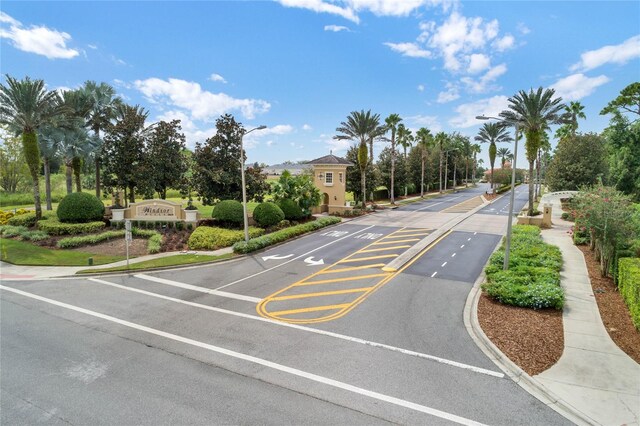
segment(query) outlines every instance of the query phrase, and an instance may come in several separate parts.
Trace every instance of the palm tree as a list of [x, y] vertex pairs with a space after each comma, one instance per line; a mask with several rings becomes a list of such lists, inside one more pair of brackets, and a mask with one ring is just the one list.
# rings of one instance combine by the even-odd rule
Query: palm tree
[[506, 161], [508, 160], [510, 156], [512, 156], [511, 152], [510, 152], [509, 148], [508, 148], [503, 147], [498, 149], [496, 153], [499, 158], [500, 156], [501, 160], [501, 168], [504, 169]]
[[88, 144], [89, 138], [85, 125], [93, 105], [92, 94], [85, 89], [81, 88], [76, 90], [65, 91], [62, 96], [64, 103], [67, 107], [66, 119], [64, 124], [65, 132], [65, 136], [63, 146], [65, 161], [67, 168], [67, 191], [71, 193], [71, 170], [75, 176], [76, 192], [81, 192], [81, 184], [80, 175], [84, 157], [88, 156], [89, 148]]
[[84, 89], [89, 95], [91, 99], [91, 106], [86, 124], [94, 133], [95, 150], [93, 151], [95, 166], [96, 196], [100, 198], [101, 186], [101, 178], [100, 174], [101, 166], [101, 156], [100, 156], [102, 141], [100, 134], [116, 115], [118, 106], [122, 104], [122, 100], [116, 96], [115, 89], [106, 83], [100, 83], [99, 85], [93, 81], [86, 81], [84, 85]]
[[477, 156], [481, 151], [481, 146], [478, 144], [472, 144], [471, 147], [471, 151], [473, 154], [473, 177], [472, 181], [475, 186], [475, 181], [477, 174], [477, 167], [478, 163]]
[[469, 137], [460, 135], [461, 151], [464, 157], [465, 171], [465, 187], [468, 187], [468, 179], [469, 165], [471, 161], [472, 147]]
[[[403, 147], [404, 153], [404, 157], [405, 163], [407, 160], [407, 148], [411, 147], [414, 138], [410, 129], [406, 128], [404, 124], [400, 123], [397, 130], [397, 141], [399, 145]], [[409, 182], [409, 167], [405, 167], [405, 182]], [[408, 187], [405, 183], [405, 196], [407, 196]]]
[[563, 124], [567, 122], [566, 117], [561, 113], [565, 107], [560, 97], [554, 98], [555, 93], [554, 89], [544, 89], [540, 86], [535, 92], [532, 88], [528, 93], [522, 90], [508, 100], [509, 104], [509, 110], [501, 112], [500, 116], [510, 123], [517, 123], [518, 127], [524, 132], [526, 140], [525, 144], [526, 156], [529, 163], [529, 197], [528, 216], [533, 215], [534, 190], [533, 173], [534, 165], [541, 143], [542, 133], [552, 124]]
[[391, 131], [391, 174], [390, 179], [391, 183], [390, 194], [390, 200], [391, 204], [395, 204], [394, 197], [394, 178], [395, 174], [396, 138], [396, 134], [398, 129], [398, 125], [402, 119], [398, 114], [390, 114], [385, 120], [386, 127], [387, 131]]
[[484, 123], [478, 134], [475, 138], [475, 140], [483, 143], [489, 143], [489, 156], [491, 172], [491, 188], [494, 189], [494, 167], [497, 151], [496, 143], [512, 141], [512, 139], [509, 135], [505, 125], [502, 123]]
[[63, 137], [62, 130], [54, 124], [48, 124], [41, 127], [38, 131], [38, 143], [40, 152], [43, 162], [43, 167], [45, 179], [45, 188], [46, 210], [52, 210], [51, 182], [50, 173], [50, 161], [58, 155], [59, 144]]
[[341, 122], [339, 127], [336, 128], [336, 132], [342, 133], [333, 137], [334, 139], [341, 140], [355, 140], [358, 144], [358, 162], [361, 173], [362, 209], [366, 209], [366, 169], [369, 162], [367, 155], [367, 143], [372, 141], [380, 133], [380, 118], [379, 114], [372, 114], [370, 110], [366, 111], [362, 110], [360, 112], [354, 111], [348, 116], [346, 122]]
[[64, 112], [64, 108], [61, 103], [59, 95], [54, 91], [47, 91], [43, 80], [32, 80], [28, 77], [20, 81], [7, 75], [6, 80], [7, 85], [0, 84], [0, 124], [8, 124], [11, 129], [22, 135], [23, 150], [33, 184], [34, 201], [37, 220], [42, 216], [39, 182], [39, 174], [40, 156], [37, 135], [36, 131], [43, 125]]
[[428, 150], [432, 143], [433, 137], [430, 131], [426, 128], [422, 127], [416, 133], [417, 146], [420, 148], [421, 156], [421, 197], [425, 196], [424, 195], [424, 183], [425, 165], [427, 157]]
[[575, 137], [575, 134], [578, 127], [578, 118], [585, 119], [587, 118], [584, 112], [584, 106], [580, 102], [576, 101], [571, 101], [568, 106], [565, 106], [566, 113], [569, 117], [570, 122], [569, 123], [570, 128], [572, 137]]
[[560, 141], [564, 140], [572, 136], [572, 130], [571, 125], [563, 125], [557, 129], [555, 133], [555, 137]]
[[434, 141], [439, 148], [439, 192], [441, 193], [443, 192], [442, 179], [442, 174], [444, 146], [448, 140], [448, 135], [444, 132], [441, 131], [435, 135]]

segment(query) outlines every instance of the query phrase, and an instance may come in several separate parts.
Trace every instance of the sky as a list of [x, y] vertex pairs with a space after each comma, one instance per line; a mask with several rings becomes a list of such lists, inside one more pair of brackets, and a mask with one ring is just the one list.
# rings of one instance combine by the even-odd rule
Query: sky
[[[51, 91], [79, 88], [86, 80], [110, 83], [127, 103], [140, 105], [149, 111], [149, 124], [160, 120], [181, 119], [189, 148], [215, 134], [215, 121], [221, 114], [230, 113], [248, 129], [266, 124], [267, 128], [245, 136], [248, 161], [270, 164], [314, 159], [330, 153], [342, 156], [353, 142], [334, 140], [335, 130], [353, 110], [370, 110], [384, 118], [396, 112], [411, 130], [426, 127], [434, 133], [457, 131], [473, 139], [482, 123], [474, 118], [478, 115], [495, 115], [507, 108], [508, 98], [521, 90], [551, 86], [565, 102], [578, 101], [584, 105], [587, 119], [579, 122], [579, 131], [601, 132], [610, 120], [598, 112], [627, 85], [640, 79], [640, 1], [631, 1], [291, 0], [259, 1], [156, 1], [40, 2], [3, 0], [0, 6], [0, 81], [4, 84], [6, 75], [44, 80]], [[376, 156], [386, 144], [380, 143], [373, 148]], [[488, 163], [487, 145], [480, 156]], [[521, 154], [517, 166], [526, 166]]]

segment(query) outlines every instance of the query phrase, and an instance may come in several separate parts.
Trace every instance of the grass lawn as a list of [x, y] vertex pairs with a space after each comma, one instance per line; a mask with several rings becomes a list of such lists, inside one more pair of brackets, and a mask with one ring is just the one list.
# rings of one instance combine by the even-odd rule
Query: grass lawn
[[78, 271], [77, 274], [84, 274], [102, 272], [129, 271], [134, 270], [142, 270], [152, 268], [193, 264], [216, 261], [230, 258], [235, 256], [231, 253], [218, 256], [191, 254], [181, 254], [143, 261], [144, 262], [131, 263], [128, 268], [124, 266], [100, 269], [90, 269]]
[[94, 261], [94, 265], [99, 265], [124, 260], [125, 256], [109, 256], [92, 254], [78, 251], [62, 250], [53, 250], [34, 245], [31, 243], [2, 238], [0, 241], [0, 260], [17, 265], [48, 266], [83, 266], [88, 265], [88, 258], [93, 257]]

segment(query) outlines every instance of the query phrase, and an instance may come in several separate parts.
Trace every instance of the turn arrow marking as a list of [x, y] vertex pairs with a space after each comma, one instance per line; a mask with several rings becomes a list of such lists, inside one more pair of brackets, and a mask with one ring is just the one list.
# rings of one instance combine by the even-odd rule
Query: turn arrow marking
[[308, 264], [310, 265], [308, 266], [314, 266], [323, 265], [324, 263], [323, 259], [320, 259], [316, 261], [313, 260], [313, 256], [310, 256], [303, 261]]
[[286, 259], [293, 256], [293, 254], [290, 254], [282, 256], [276, 255], [266, 256], [262, 257], [263, 262], [264, 261], [271, 260], [279, 260]]

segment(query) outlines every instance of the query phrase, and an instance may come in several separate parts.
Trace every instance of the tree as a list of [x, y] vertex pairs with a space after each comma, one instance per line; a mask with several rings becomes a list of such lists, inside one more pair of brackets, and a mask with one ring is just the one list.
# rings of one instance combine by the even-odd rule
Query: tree
[[522, 90], [508, 99], [509, 105], [509, 110], [501, 112], [500, 116], [509, 122], [518, 124], [519, 128], [524, 132], [526, 139], [525, 145], [526, 157], [529, 162], [529, 196], [528, 215], [533, 216], [534, 194], [534, 186], [533, 173], [534, 165], [541, 142], [542, 133], [552, 124], [563, 124], [567, 123], [567, 118], [561, 113], [565, 107], [560, 97], [554, 98], [555, 93], [554, 89], [544, 89], [540, 86], [535, 92], [532, 88], [528, 93]]
[[127, 198], [127, 190], [129, 202], [135, 202], [135, 189], [140, 181], [144, 181], [146, 174], [144, 167], [144, 138], [143, 131], [148, 112], [139, 106], [130, 106], [123, 103], [118, 109], [117, 117], [115, 123], [109, 123], [105, 130], [101, 156], [104, 160], [105, 181], [106, 189], [110, 192], [121, 187], [125, 192], [125, 201]]
[[475, 138], [476, 141], [489, 144], [489, 157], [491, 173], [491, 188], [494, 189], [494, 181], [493, 177], [495, 161], [497, 153], [497, 148], [496, 143], [509, 142], [513, 140], [508, 133], [506, 126], [502, 123], [484, 123], [478, 134]]
[[442, 181], [442, 172], [443, 162], [444, 146], [448, 141], [448, 135], [444, 132], [440, 132], [435, 135], [434, 141], [439, 148], [439, 192], [441, 193], [443, 192]]
[[569, 117], [569, 129], [570, 127], [572, 137], [575, 137], [576, 131], [578, 127], [578, 118], [586, 119], [586, 115], [584, 113], [584, 106], [580, 102], [576, 101], [571, 101], [568, 106], [565, 106], [565, 110]]
[[478, 144], [475, 144], [471, 145], [471, 151], [473, 154], [473, 183], [475, 186], [475, 180], [477, 177], [477, 169], [478, 163], [477, 156], [481, 151], [481, 146]]
[[64, 112], [64, 108], [57, 93], [53, 91], [47, 91], [43, 80], [32, 80], [28, 77], [19, 81], [7, 74], [6, 79], [7, 86], [0, 84], [0, 124], [8, 124], [11, 129], [22, 135], [23, 152], [32, 179], [36, 216], [39, 220], [42, 215], [39, 185], [40, 156], [36, 131], [43, 125]]
[[427, 158], [427, 154], [430, 147], [433, 141], [433, 138], [430, 131], [422, 126], [416, 133], [417, 146], [420, 148], [421, 156], [421, 197], [425, 196], [424, 195], [424, 183], [425, 163]]
[[590, 186], [594, 184], [605, 175], [607, 169], [605, 140], [600, 136], [593, 133], [578, 135], [574, 138], [560, 141], [557, 147], [553, 158], [546, 173], [545, 181], [551, 191], [572, 190], [577, 190], [586, 185]]
[[118, 109], [122, 104], [122, 100], [116, 96], [115, 89], [111, 86], [104, 82], [99, 84], [93, 81], [86, 81], [84, 84], [84, 89], [91, 99], [91, 107], [87, 119], [86, 124], [94, 133], [94, 152], [96, 197], [101, 197], [101, 178], [100, 176], [101, 166], [102, 141], [100, 133], [110, 125], [112, 120], [116, 117]]
[[395, 178], [396, 141], [397, 126], [403, 119], [397, 114], [390, 114], [385, 120], [386, 127], [387, 131], [391, 131], [391, 163], [390, 186], [390, 200], [391, 204], [395, 204], [395, 194], [394, 190], [395, 186], [394, 182]]
[[497, 150], [497, 156], [501, 158], [501, 168], [503, 168], [504, 169], [506, 161], [510, 159], [509, 158], [513, 156], [509, 148], [502, 147]]
[[366, 172], [367, 166], [371, 161], [367, 157], [367, 143], [369, 142], [371, 146], [371, 159], [373, 159], [373, 150], [372, 145], [375, 138], [381, 134], [380, 118], [379, 114], [372, 114], [369, 109], [365, 114], [364, 110], [359, 111], [354, 111], [348, 116], [346, 122], [341, 122], [339, 127], [335, 131], [341, 134], [334, 136], [334, 139], [341, 140], [353, 140], [358, 142], [358, 150], [357, 163], [360, 169], [362, 200], [362, 208], [366, 208]]
[[[398, 125], [397, 133], [397, 137], [398, 145], [403, 147], [405, 164], [407, 161], [407, 148], [411, 147], [414, 138], [410, 129], [407, 129], [402, 123]], [[406, 173], [405, 180], [408, 184], [409, 179], [408, 176], [409, 171], [409, 167], [406, 167]], [[407, 196], [407, 186], [405, 186], [405, 191], [404, 195]]]
[[50, 172], [50, 163], [58, 154], [59, 144], [63, 137], [63, 130], [53, 125], [45, 125], [40, 128], [38, 132], [38, 142], [39, 148], [43, 162], [43, 168], [45, 179], [45, 189], [46, 209], [50, 211], [52, 208], [51, 183]]
[[12, 193], [16, 193], [23, 183], [29, 179], [29, 170], [24, 158], [22, 147], [22, 143], [20, 139], [11, 135], [5, 125], [0, 130], [0, 140], [2, 143], [0, 146], [0, 185], [5, 192]]
[[[362, 199], [364, 194], [373, 192], [378, 185], [380, 178], [377, 168], [376, 169], [372, 163], [367, 163], [365, 170], [366, 175], [365, 179], [366, 185], [363, 192], [362, 184], [361, 167], [348, 167], [346, 173], [346, 191], [354, 193], [354, 200]], [[352, 146], [347, 151], [345, 158], [352, 163], [356, 164], [358, 160], [359, 146]]]
[[66, 109], [64, 120], [54, 124], [64, 130], [63, 142], [61, 145], [63, 152], [67, 169], [67, 193], [72, 193], [72, 171], [75, 178], [76, 186], [76, 192], [82, 192], [80, 175], [83, 162], [83, 158], [87, 156], [89, 151], [89, 136], [85, 126], [86, 121], [91, 107], [92, 101], [88, 93], [83, 89], [63, 92], [62, 98]]
[[293, 200], [300, 208], [305, 216], [311, 215], [311, 209], [321, 203], [321, 194], [319, 189], [314, 185], [312, 176], [309, 174], [302, 174], [294, 177], [288, 170], [285, 170], [273, 186], [272, 193], [274, 201], [278, 203], [286, 199]]
[[[607, 106], [599, 113], [602, 115], [618, 113], [621, 114], [625, 112], [633, 114], [636, 116], [640, 116], [640, 82], [634, 82], [623, 89], [618, 97], [608, 103]], [[633, 122], [640, 118], [635, 116]]]
[[[386, 147], [380, 152], [379, 159], [377, 163], [377, 169], [380, 175], [381, 183], [391, 190], [391, 160], [392, 156], [390, 147]], [[396, 152], [394, 169], [397, 177], [394, 180], [394, 190], [401, 191], [399, 190], [407, 185], [406, 176], [407, 176], [405, 168], [406, 164], [404, 157]]]
[[154, 125], [146, 140], [146, 147], [144, 156], [146, 164], [145, 168], [148, 172], [149, 188], [158, 193], [161, 199], [166, 199], [167, 192], [167, 188], [174, 187], [178, 187], [187, 169], [187, 165], [185, 161], [182, 153], [186, 148], [186, 138], [181, 132], [180, 120], [173, 120], [170, 122], [160, 121]]
[[603, 133], [607, 145], [610, 173], [609, 177], [611, 183], [618, 190], [633, 197], [637, 202], [640, 201], [640, 121], [636, 121], [631, 125], [629, 119], [621, 114], [616, 113]]

